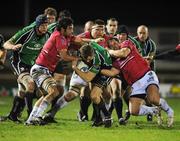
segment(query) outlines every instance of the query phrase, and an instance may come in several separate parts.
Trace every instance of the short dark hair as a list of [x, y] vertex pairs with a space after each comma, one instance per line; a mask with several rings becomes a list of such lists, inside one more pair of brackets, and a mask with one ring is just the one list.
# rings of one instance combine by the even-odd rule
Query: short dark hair
[[94, 22], [95, 26], [96, 24], [101, 25], [105, 25], [105, 22], [104, 21], [100, 19], [96, 19]]
[[94, 55], [94, 51], [93, 47], [89, 44], [87, 44], [83, 45], [80, 49], [80, 56], [84, 59], [88, 58], [88, 56], [93, 56]]
[[108, 44], [113, 40], [117, 41], [118, 43], [119, 41], [117, 37], [110, 37], [107, 41]]
[[70, 11], [65, 9], [65, 10], [60, 11], [59, 13], [59, 17], [57, 18], [61, 19], [66, 17], [71, 18], [71, 14]]
[[111, 41], [115, 40], [116, 41], [119, 43], [119, 41], [117, 37], [112, 37], [108, 39], [107, 42], [108, 48], [113, 49], [111, 45], [110, 46]]
[[117, 31], [118, 34], [125, 33], [128, 35], [129, 34], [129, 30], [127, 26], [125, 25], [121, 25], [119, 28], [118, 33]]
[[118, 24], [118, 20], [115, 18], [110, 18], [107, 20], [107, 24], [109, 21], [116, 21]]
[[62, 18], [64, 19], [60, 19], [57, 24], [57, 30], [59, 31], [62, 29], [60, 28], [67, 29], [67, 27], [72, 25], [73, 24], [73, 20], [70, 18]]
[[45, 15], [55, 15], [53, 16], [57, 17], [57, 13], [56, 9], [52, 8], [53, 7], [49, 7], [45, 9], [44, 12]]

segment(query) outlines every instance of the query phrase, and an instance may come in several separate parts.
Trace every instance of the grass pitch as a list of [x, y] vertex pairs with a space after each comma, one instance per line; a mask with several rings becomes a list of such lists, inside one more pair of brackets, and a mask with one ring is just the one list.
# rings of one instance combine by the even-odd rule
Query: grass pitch
[[[79, 122], [76, 117], [77, 113], [79, 109], [79, 100], [77, 99], [63, 109], [56, 115], [57, 124], [50, 124], [43, 126], [25, 126], [22, 124], [17, 124], [10, 121], [2, 122], [0, 124], [0, 141], [60, 141], [121, 141], [119, 140], [126, 141], [180, 141], [180, 99], [167, 99], [169, 105], [171, 105], [175, 112], [175, 120], [173, 128], [167, 128], [166, 121], [166, 116], [167, 115], [163, 114], [164, 120], [164, 124], [162, 127], [158, 127], [156, 123], [156, 118], [153, 119], [153, 122], [147, 122], [145, 117], [135, 117], [131, 116], [130, 120], [126, 126], [119, 125], [117, 121], [117, 117], [114, 110], [113, 115], [113, 120], [114, 120], [112, 128], [96, 127], [91, 127], [91, 121], [85, 122]], [[0, 97], [0, 115], [6, 115], [10, 110], [12, 103], [13, 97]], [[26, 109], [23, 114], [22, 119], [25, 119], [26, 115]], [[89, 113], [90, 118], [93, 110], [92, 109], [90, 107]], [[126, 109], [126, 106], [123, 107]]]

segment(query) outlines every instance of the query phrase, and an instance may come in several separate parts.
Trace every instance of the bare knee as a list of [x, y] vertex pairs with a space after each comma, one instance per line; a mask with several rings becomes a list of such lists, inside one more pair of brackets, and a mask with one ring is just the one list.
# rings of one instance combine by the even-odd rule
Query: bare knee
[[96, 96], [98, 95], [92, 94], [91, 96], [91, 100], [94, 102], [92, 103], [99, 104], [101, 100], [100, 97]]
[[129, 102], [129, 106], [130, 114], [136, 116], [140, 115], [139, 114], [140, 106], [142, 105], [143, 101], [142, 99], [134, 97], [133, 98], [131, 97]]
[[42, 84], [42, 89], [46, 92], [47, 92], [49, 96], [47, 96], [51, 99], [54, 99], [56, 97], [60, 94], [62, 95], [63, 94], [62, 91], [62, 86], [61, 88], [59, 87], [60, 88], [59, 90], [55, 80], [53, 78], [49, 78], [45, 80]]
[[34, 81], [30, 81], [32, 82], [29, 82], [29, 84], [26, 88], [26, 92], [29, 93], [33, 93], [35, 89], [35, 85]]
[[69, 102], [76, 98], [77, 97], [77, 93], [76, 95], [75, 93], [70, 91], [69, 93], [68, 91], [68, 93], [64, 95], [65, 100], [68, 102]]
[[137, 105], [135, 104], [137, 103], [130, 103], [129, 107], [130, 113], [130, 114], [134, 116], [138, 116], [139, 114], [139, 109]]
[[139, 109], [131, 108], [130, 109], [130, 114], [134, 116], [138, 116], [139, 114]]
[[100, 103], [102, 95], [102, 91], [103, 93], [102, 89], [96, 86], [93, 86], [90, 96], [91, 96], [91, 101], [92, 99], [93, 103], [98, 104]]
[[54, 98], [58, 96], [59, 94], [59, 90], [58, 92], [57, 86], [49, 86], [48, 90], [48, 94], [52, 96]]

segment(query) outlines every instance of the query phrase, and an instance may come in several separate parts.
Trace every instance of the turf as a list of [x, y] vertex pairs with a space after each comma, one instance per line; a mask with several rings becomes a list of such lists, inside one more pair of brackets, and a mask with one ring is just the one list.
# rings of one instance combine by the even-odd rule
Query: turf
[[[79, 109], [79, 101], [78, 99], [72, 102], [65, 108], [58, 112], [56, 119], [58, 123], [49, 124], [45, 126], [27, 126], [20, 124], [14, 123], [10, 121], [2, 122], [0, 124], [0, 141], [60, 141], [121, 141], [119, 140], [128, 141], [180, 141], [180, 115], [179, 111], [180, 105], [180, 99], [174, 99], [170, 98], [172, 99], [167, 99], [168, 103], [171, 105], [175, 112], [175, 119], [174, 126], [169, 129], [166, 124], [166, 116], [167, 115], [163, 114], [164, 122], [163, 126], [158, 127], [156, 123], [156, 118], [153, 119], [153, 122], [147, 122], [145, 117], [135, 117], [131, 116], [130, 120], [126, 126], [122, 125], [120, 126], [117, 121], [117, 117], [114, 110], [113, 115], [113, 120], [114, 120], [112, 128], [96, 127], [91, 127], [91, 121], [85, 122], [79, 122], [76, 117], [76, 115]], [[8, 113], [12, 104], [12, 97], [0, 97], [0, 115], [4, 115]], [[26, 115], [26, 109], [22, 115], [22, 119], [25, 119]], [[89, 114], [91, 117], [92, 111], [90, 107]], [[124, 110], [127, 108], [124, 106]]]

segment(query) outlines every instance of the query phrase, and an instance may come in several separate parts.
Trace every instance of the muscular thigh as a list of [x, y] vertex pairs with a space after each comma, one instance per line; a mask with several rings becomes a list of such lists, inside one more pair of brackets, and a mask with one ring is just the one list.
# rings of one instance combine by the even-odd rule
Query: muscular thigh
[[56, 81], [58, 85], [63, 86], [65, 86], [66, 82], [66, 75], [58, 73], [54, 73], [53, 77]]
[[136, 115], [139, 113], [140, 106], [143, 104], [144, 100], [140, 98], [134, 97], [130, 97], [129, 104], [129, 108], [131, 109], [129, 109], [131, 114]]
[[19, 91], [24, 92], [30, 92], [30, 93], [34, 92], [35, 88], [35, 84], [33, 79], [30, 75], [29, 72], [25, 72], [21, 73], [18, 77], [19, 89]]
[[[80, 93], [80, 96], [83, 96], [90, 97], [91, 90], [90, 87], [92, 87], [88, 85], [88, 86], [83, 87]], [[91, 85], [91, 84], [90, 83], [90, 85]]]
[[113, 78], [110, 84], [112, 91], [113, 99], [115, 99], [117, 97], [121, 96], [121, 81], [115, 78]]
[[113, 78], [109, 77], [99, 74], [98, 73], [92, 81], [91, 81], [93, 85], [95, 85], [101, 88], [105, 87], [110, 84], [110, 83], [112, 79]]
[[103, 87], [102, 90], [103, 90], [102, 95], [103, 99], [107, 102], [105, 103], [109, 103], [109, 102], [112, 97], [113, 96], [112, 91], [111, 85], [106, 86], [108, 87]]
[[149, 85], [147, 89], [147, 100], [152, 104], [158, 105], [159, 103], [160, 98], [159, 89], [157, 85], [153, 84], [151, 85]]
[[102, 88], [101, 88], [97, 86], [93, 86], [91, 91], [90, 95], [92, 99], [92, 100], [99, 99], [101, 96], [102, 98], [102, 92], [103, 92]]

